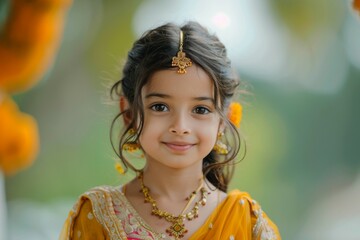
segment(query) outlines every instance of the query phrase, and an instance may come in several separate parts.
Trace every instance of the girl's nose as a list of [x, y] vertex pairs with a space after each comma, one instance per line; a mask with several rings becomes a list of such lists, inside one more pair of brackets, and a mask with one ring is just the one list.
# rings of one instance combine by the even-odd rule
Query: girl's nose
[[183, 135], [190, 134], [191, 132], [189, 121], [185, 115], [186, 114], [176, 114], [178, 115], [174, 116], [173, 123], [170, 125], [169, 130], [172, 134]]

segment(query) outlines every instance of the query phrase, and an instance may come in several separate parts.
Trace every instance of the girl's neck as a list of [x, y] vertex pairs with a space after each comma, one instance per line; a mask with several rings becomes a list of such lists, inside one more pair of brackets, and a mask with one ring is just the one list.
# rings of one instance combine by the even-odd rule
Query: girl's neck
[[164, 169], [159, 166], [151, 166], [147, 165], [143, 171], [143, 177], [144, 185], [148, 187], [151, 191], [152, 196], [156, 198], [162, 197], [166, 198], [170, 200], [178, 201], [180, 199], [184, 199], [190, 195], [194, 190], [198, 189], [203, 179], [203, 175], [201, 166], [189, 169], [170, 169], [168, 168]]

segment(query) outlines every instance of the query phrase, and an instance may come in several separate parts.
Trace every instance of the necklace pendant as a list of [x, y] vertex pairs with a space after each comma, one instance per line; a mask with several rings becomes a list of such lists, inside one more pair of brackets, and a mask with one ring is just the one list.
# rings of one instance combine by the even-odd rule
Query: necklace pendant
[[166, 232], [171, 236], [175, 237], [175, 239], [179, 239], [184, 237], [184, 233], [185, 235], [188, 231], [185, 227], [185, 226], [182, 219], [180, 218], [173, 222], [173, 223], [170, 227], [166, 229]]

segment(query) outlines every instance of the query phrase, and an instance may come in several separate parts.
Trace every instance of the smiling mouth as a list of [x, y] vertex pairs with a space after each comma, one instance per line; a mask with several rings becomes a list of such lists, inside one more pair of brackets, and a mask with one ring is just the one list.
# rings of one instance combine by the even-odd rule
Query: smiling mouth
[[185, 151], [189, 149], [196, 144], [184, 143], [174, 143], [164, 142], [165, 145], [169, 148], [174, 151]]

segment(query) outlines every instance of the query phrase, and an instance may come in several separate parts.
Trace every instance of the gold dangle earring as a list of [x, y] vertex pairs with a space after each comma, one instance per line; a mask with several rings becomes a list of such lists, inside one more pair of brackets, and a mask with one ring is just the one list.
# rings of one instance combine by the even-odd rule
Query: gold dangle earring
[[224, 136], [224, 132], [219, 132], [217, 136], [217, 140], [213, 148], [214, 151], [218, 154], [223, 155], [227, 155], [229, 153], [228, 146], [222, 142], [222, 137]]
[[[127, 142], [122, 145], [122, 150], [127, 152], [129, 154], [136, 157], [137, 158], [143, 158], [144, 156], [142, 152], [140, 155], [136, 153], [139, 150], [141, 150], [141, 148], [140, 144], [136, 141], [135, 141], [131, 139], [136, 139], [136, 131], [134, 128], [130, 128], [132, 129], [129, 129], [128, 133], [130, 137], [130, 141]], [[123, 175], [126, 172], [123, 166], [125, 163], [121, 164], [119, 160], [116, 160], [115, 164], [114, 168], [115, 166], [116, 171]]]
[[[136, 151], [140, 149], [140, 144], [138, 142], [134, 141], [130, 141], [125, 143], [124, 143], [122, 147], [122, 151], [123, 150], [131, 153]], [[129, 131], [129, 135], [134, 136], [135, 136], [136, 132], [134, 128], [131, 128]]]

